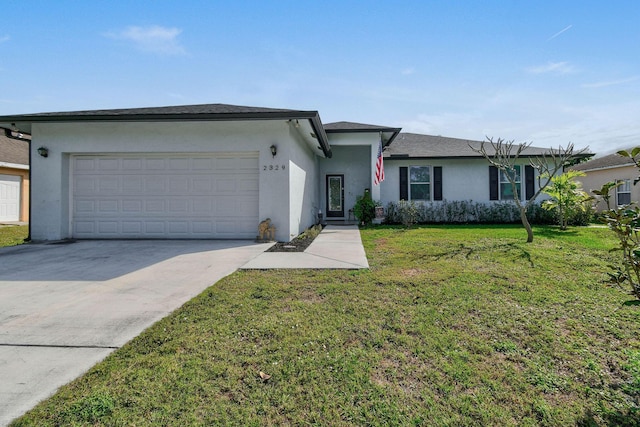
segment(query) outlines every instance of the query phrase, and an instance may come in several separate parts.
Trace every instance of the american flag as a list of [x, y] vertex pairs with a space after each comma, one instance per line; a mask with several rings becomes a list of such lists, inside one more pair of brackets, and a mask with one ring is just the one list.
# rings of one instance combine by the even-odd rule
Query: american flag
[[381, 138], [378, 147], [377, 158], [375, 168], [375, 172], [374, 185], [379, 185], [384, 179], [384, 172], [382, 148], [382, 140]]

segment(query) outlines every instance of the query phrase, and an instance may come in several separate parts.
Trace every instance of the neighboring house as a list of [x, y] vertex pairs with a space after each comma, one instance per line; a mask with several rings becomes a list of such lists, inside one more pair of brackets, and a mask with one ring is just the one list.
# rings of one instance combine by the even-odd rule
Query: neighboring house
[[14, 135], [10, 132], [0, 132], [0, 222], [25, 222], [29, 221], [29, 141]]
[[[357, 198], [368, 188], [373, 198], [384, 203], [401, 200], [471, 200], [482, 202], [512, 199], [511, 187], [486, 160], [469, 148], [469, 143], [479, 148], [480, 142], [412, 134], [401, 134], [399, 128], [344, 122], [323, 124], [317, 111], [304, 111], [210, 104], [187, 106], [33, 114], [0, 117], [0, 127], [15, 129], [32, 136], [32, 210], [31, 235], [33, 240], [55, 240], [67, 238], [256, 238], [259, 222], [269, 217], [276, 228], [276, 240], [288, 241], [317, 221], [320, 212], [328, 219], [348, 219]], [[527, 157], [542, 154], [547, 150], [531, 147], [525, 153], [520, 166], [521, 194], [526, 198], [538, 183], [533, 172], [527, 166]], [[386, 179], [379, 185], [373, 185], [379, 144], [385, 146], [384, 161]], [[38, 149], [47, 150], [47, 157], [38, 154]]]
[[[583, 188], [588, 194], [593, 195], [592, 190], [599, 190], [606, 182], [621, 182], [620, 186], [611, 191], [611, 196], [610, 200], [611, 208], [631, 203], [640, 201], [640, 186], [634, 186], [633, 182], [638, 176], [640, 172], [631, 159], [614, 153], [606, 156], [595, 158], [584, 163], [577, 164], [571, 168], [583, 172], [587, 175], [579, 178]], [[607, 208], [606, 203], [601, 198], [597, 198], [596, 208], [599, 212]]]

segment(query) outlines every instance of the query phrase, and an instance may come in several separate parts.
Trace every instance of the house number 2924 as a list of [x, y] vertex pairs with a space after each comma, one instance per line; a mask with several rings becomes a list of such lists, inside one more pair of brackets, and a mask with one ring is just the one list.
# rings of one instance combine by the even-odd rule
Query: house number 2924
[[285, 170], [285, 165], [263, 165], [263, 170], [265, 171], [270, 170], [268, 171], [279, 170]]

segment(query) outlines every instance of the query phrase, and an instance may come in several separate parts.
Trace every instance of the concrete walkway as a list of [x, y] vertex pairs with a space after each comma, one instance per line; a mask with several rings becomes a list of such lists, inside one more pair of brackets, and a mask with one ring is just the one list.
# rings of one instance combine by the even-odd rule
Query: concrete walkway
[[304, 253], [263, 252], [272, 245], [241, 241], [82, 241], [65, 244], [30, 244], [0, 249], [0, 427], [5, 425], [53, 393], [59, 387], [77, 377], [146, 328], [237, 268], [250, 269], [298, 268], [305, 269], [361, 269], [369, 267], [357, 226], [328, 225], [323, 230]]
[[265, 252], [257, 256], [241, 267], [241, 269], [360, 269], [369, 268], [369, 266], [362, 243], [358, 227], [354, 225], [339, 226], [335, 225], [327, 225], [304, 252]]
[[247, 241], [131, 241], [82, 241], [64, 244], [28, 244], [0, 249], [0, 426], [4, 426], [53, 393], [57, 388], [79, 376], [116, 349], [214, 283], [269, 248], [271, 244], [257, 244]]

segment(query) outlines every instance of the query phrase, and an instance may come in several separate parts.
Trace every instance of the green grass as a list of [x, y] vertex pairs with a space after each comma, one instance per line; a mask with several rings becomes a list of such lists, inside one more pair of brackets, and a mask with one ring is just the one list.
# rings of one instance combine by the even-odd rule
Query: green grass
[[8, 226], [0, 227], [0, 247], [11, 246], [22, 244], [28, 235], [28, 225], [22, 226]]
[[[371, 269], [359, 271], [241, 271], [225, 278], [148, 330], [19, 420], [14, 425], [255, 425], [429, 425], [448, 426], [471, 425], [637, 425], [640, 421], [640, 342], [638, 338], [640, 306], [623, 306], [630, 296], [601, 284], [615, 243], [609, 231], [602, 228], [577, 228], [562, 232], [555, 228], [535, 228], [536, 238], [532, 244], [524, 243], [526, 235], [520, 227], [472, 226], [446, 227], [427, 226], [406, 230], [394, 227], [377, 227], [361, 230]], [[272, 376], [267, 380], [260, 378], [260, 371]]]

